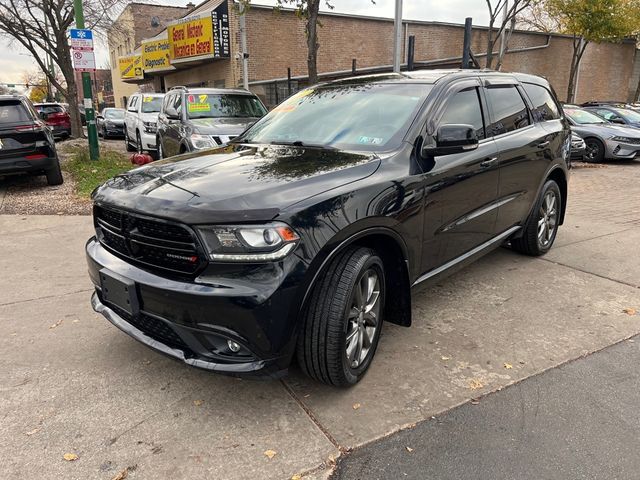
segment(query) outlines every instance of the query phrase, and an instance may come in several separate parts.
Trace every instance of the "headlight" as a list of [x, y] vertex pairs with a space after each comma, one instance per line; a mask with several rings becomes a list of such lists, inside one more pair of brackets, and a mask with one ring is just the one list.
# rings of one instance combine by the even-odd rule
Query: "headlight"
[[155, 122], [145, 122], [147, 121], [143, 122], [145, 131], [148, 133], [155, 133], [157, 130], [157, 126]]
[[211, 226], [197, 227], [208, 254], [211, 260], [226, 262], [265, 262], [279, 260], [283, 258], [294, 250], [298, 243], [300, 238], [292, 228], [283, 223], [277, 222], [263, 225]]
[[217, 146], [217, 144], [210, 136], [197, 134], [191, 134], [190, 138], [194, 148], [199, 149], [212, 148]]
[[617, 136], [615, 136], [611, 138], [611, 140], [624, 143], [640, 143], [640, 139], [627, 137]]

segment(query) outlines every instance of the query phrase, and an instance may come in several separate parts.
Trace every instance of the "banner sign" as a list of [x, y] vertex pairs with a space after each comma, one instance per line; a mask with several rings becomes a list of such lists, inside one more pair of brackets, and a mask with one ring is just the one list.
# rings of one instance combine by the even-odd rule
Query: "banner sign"
[[139, 54], [135, 55], [131, 55], [119, 57], [118, 61], [120, 74], [121, 79], [126, 80], [136, 80], [143, 79], [144, 75], [142, 65], [142, 55]]
[[207, 59], [230, 57], [229, 14], [227, 0], [213, 10], [177, 20], [167, 26], [168, 39], [169, 43], [170, 62], [176, 64], [184, 62]]
[[229, 25], [228, 5], [226, 0], [211, 12], [212, 23], [214, 30], [214, 58], [226, 58], [230, 57]]
[[170, 45], [168, 39], [155, 40], [143, 41], [141, 46], [142, 50], [142, 60], [144, 72], [157, 72], [171, 70], [174, 68], [170, 65]]

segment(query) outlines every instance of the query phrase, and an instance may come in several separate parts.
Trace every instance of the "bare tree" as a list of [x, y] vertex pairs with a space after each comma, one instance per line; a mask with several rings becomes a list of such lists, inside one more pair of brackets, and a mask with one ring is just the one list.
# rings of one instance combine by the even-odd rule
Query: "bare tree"
[[[73, 136], [78, 137], [83, 135], [77, 100], [78, 87], [75, 80], [75, 74], [72, 62], [67, 30], [74, 24], [74, 11], [73, 0], [0, 0], [0, 32], [22, 46], [31, 54], [42, 71], [51, 83], [69, 102]], [[126, 2], [122, 0], [93, 0], [84, 4], [85, 27], [102, 31], [112, 23], [110, 14], [114, 8]], [[64, 83], [47, 67], [46, 55], [49, 55], [62, 74]]]
[[[497, 63], [499, 68], [502, 64], [502, 60], [508, 49], [508, 41], [515, 26], [515, 21], [519, 14], [530, 5], [532, 0], [486, 0], [487, 5], [489, 12], [489, 27], [487, 35], [487, 51], [485, 67], [492, 68], [494, 57], [494, 50], [498, 41], [501, 41], [503, 46], [500, 50]], [[505, 36], [503, 41], [500, 37]], [[502, 16], [500, 20], [498, 18]]]

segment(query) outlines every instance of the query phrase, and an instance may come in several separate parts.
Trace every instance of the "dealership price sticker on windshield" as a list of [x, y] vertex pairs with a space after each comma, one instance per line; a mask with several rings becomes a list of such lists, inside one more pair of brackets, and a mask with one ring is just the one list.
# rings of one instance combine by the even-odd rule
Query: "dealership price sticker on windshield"
[[187, 107], [189, 112], [207, 112], [211, 111], [211, 106], [208, 100], [208, 95], [198, 95], [196, 99], [196, 95], [188, 95], [188, 103]]

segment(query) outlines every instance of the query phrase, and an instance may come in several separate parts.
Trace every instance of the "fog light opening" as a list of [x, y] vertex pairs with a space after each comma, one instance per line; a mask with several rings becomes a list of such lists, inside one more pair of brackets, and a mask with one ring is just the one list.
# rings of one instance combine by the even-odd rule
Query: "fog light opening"
[[227, 341], [228, 348], [232, 351], [230, 352], [236, 353], [240, 351], [241, 347], [239, 344], [234, 341], [230, 340]]

